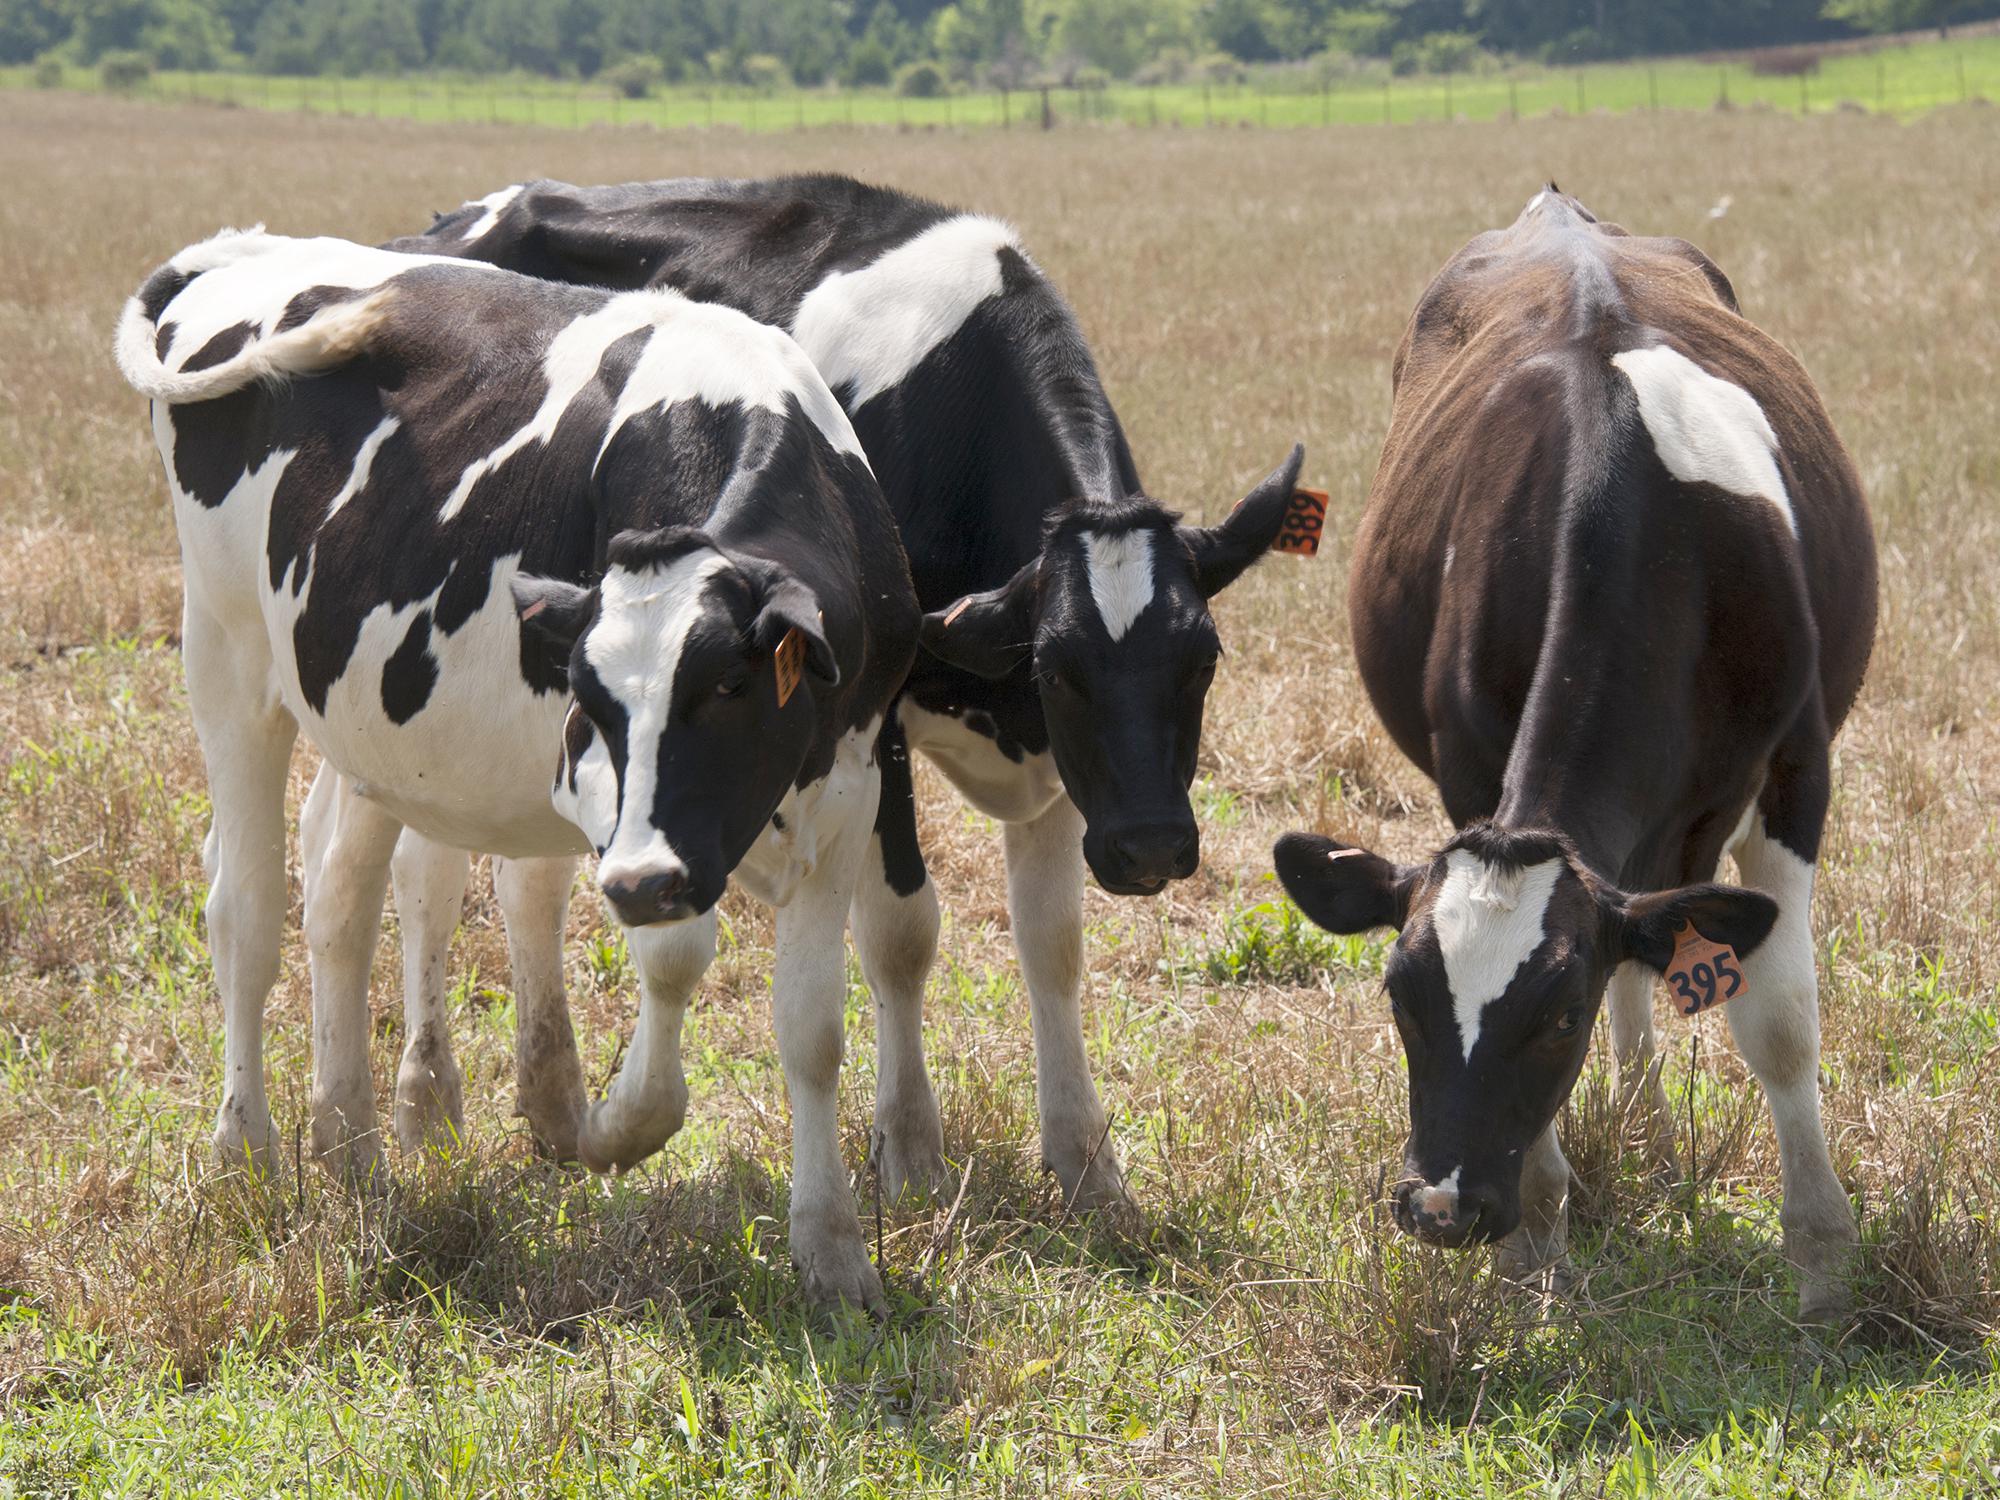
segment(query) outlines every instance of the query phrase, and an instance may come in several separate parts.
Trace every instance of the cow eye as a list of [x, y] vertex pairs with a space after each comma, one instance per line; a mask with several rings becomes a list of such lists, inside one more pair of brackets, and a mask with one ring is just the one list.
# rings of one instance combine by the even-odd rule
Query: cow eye
[[1584, 1015], [1584, 1009], [1579, 1006], [1568, 1009], [1559, 1016], [1553, 1029], [1557, 1036], [1568, 1036], [1576, 1032], [1582, 1023]]
[[748, 681], [747, 675], [731, 674], [717, 683], [714, 696], [721, 699], [733, 699], [741, 696], [747, 687]]
[[1062, 672], [1049, 668], [1041, 668], [1038, 673], [1042, 688], [1046, 691], [1061, 694], [1073, 693], [1077, 689], [1074, 681]]

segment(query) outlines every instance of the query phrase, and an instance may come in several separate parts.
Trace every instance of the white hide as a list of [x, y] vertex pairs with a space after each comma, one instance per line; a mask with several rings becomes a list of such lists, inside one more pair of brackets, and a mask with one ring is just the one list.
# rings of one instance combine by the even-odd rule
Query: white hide
[[1544, 940], [1546, 908], [1565, 865], [1556, 858], [1520, 870], [1489, 866], [1468, 850], [1458, 849], [1447, 854], [1447, 875], [1430, 915], [1444, 961], [1465, 1059], [1469, 1062], [1479, 1036], [1484, 1008], [1502, 997], [1516, 972]]
[[998, 254], [1003, 248], [1021, 249], [1014, 229], [998, 220], [974, 215], [960, 215], [944, 221], [892, 249], [861, 270], [832, 273], [806, 295], [794, 319], [790, 333], [818, 367], [830, 388], [847, 390], [849, 405], [855, 409], [902, 381], [934, 349], [954, 333], [980, 304], [1003, 289]]
[[1617, 353], [1610, 362], [1628, 377], [1637, 395], [1640, 414], [1662, 463], [1674, 477], [1685, 482], [1706, 482], [1737, 495], [1766, 499], [1778, 508], [1794, 535], [1798, 527], [1776, 460], [1777, 438], [1759, 403], [1744, 388], [1711, 374], [1674, 349], [1663, 345]]
[[1091, 595], [1112, 642], [1119, 642], [1154, 598], [1153, 533], [1147, 529], [1108, 534], [1089, 531], [1082, 534]]

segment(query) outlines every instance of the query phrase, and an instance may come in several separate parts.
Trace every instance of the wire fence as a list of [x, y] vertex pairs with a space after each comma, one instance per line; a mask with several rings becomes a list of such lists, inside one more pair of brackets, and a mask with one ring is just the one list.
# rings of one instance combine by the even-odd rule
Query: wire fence
[[877, 127], [912, 129], [1029, 129], [1112, 124], [1145, 128], [1247, 127], [1290, 128], [1343, 124], [1494, 120], [1655, 110], [1778, 110], [1804, 115], [1844, 110], [1909, 115], [1945, 106], [1985, 101], [2000, 88], [2000, 37], [1823, 56], [1807, 71], [1777, 75], [1741, 61], [1678, 60], [1569, 69], [1521, 68], [1493, 73], [1404, 77], [1365, 73], [1316, 79], [1285, 72], [1233, 82], [1049, 87], [955, 92], [932, 98], [907, 97], [885, 90], [793, 89], [771, 92], [721, 86], [674, 86], [635, 100], [599, 85], [517, 76], [284, 77], [228, 72], [157, 72], [125, 89], [108, 91], [95, 73], [73, 68], [56, 80], [32, 67], [0, 68], [0, 88], [89, 90], [157, 101], [262, 110], [419, 121], [577, 127], [721, 128], [750, 131]]

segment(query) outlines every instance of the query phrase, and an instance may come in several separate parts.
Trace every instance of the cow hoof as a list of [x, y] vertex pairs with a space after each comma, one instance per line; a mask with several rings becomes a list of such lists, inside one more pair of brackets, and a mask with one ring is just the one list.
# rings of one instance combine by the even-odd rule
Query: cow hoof
[[1084, 1213], [1129, 1206], [1131, 1202], [1116, 1156], [1107, 1140], [1094, 1157], [1087, 1155], [1075, 1158], [1069, 1165], [1056, 1160], [1047, 1163], [1056, 1174], [1062, 1187], [1065, 1207], [1073, 1212]]
[[518, 1080], [515, 1114], [526, 1120], [536, 1156], [558, 1162], [572, 1162], [580, 1160], [582, 1133], [588, 1106], [580, 1069], [572, 1049], [567, 1067], [554, 1067], [538, 1072], [532, 1079]]
[[405, 1155], [415, 1156], [428, 1149], [453, 1149], [465, 1140], [461, 1074], [454, 1059], [418, 1057], [406, 1052], [400, 1064], [395, 1095], [395, 1128], [399, 1147]]
[[877, 1321], [887, 1317], [887, 1303], [881, 1280], [870, 1260], [856, 1219], [846, 1226], [826, 1226], [821, 1232], [802, 1236], [799, 1224], [793, 1224], [793, 1256], [805, 1297], [814, 1305], [837, 1311], [843, 1305], [865, 1312]]
[[275, 1176], [281, 1166], [275, 1129], [266, 1106], [251, 1106], [240, 1100], [225, 1099], [219, 1111], [213, 1138], [214, 1148], [219, 1165], [224, 1169], [260, 1177]]
[[685, 1103], [642, 1112], [627, 1108], [609, 1098], [589, 1106], [576, 1142], [576, 1158], [593, 1173], [625, 1172], [661, 1149], [683, 1124]]
[[934, 1118], [926, 1130], [877, 1130], [872, 1143], [871, 1161], [884, 1201], [918, 1204], [950, 1195], [956, 1188], [956, 1177], [945, 1167], [941, 1128]]

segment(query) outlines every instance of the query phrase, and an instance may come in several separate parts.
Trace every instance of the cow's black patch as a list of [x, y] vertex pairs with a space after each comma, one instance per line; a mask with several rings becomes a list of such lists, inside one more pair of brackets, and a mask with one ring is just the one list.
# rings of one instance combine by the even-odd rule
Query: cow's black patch
[[174, 340], [179, 324], [170, 320], [157, 326], [154, 344], [156, 357], [164, 360]]
[[413, 619], [403, 641], [383, 666], [382, 700], [385, 713], [394, 724], [405, 724], [428, 702], [438, 679], [438, 665], [430, 651], [431, 615], [429, 610], [420, 610]]
[[225, 328], [213, 336], [181, 365], [181, 370], [189, 374], [223, 364], [241, 352], [257, 330], [257, 325], [249, 321], [242, 321]]
[[185, 272], [177, 269], [170, 264], [158, 268], [142, 286], [136, 296], [148, 321], [158, 324], [162, 312], [187, 284], [191, 277]]

